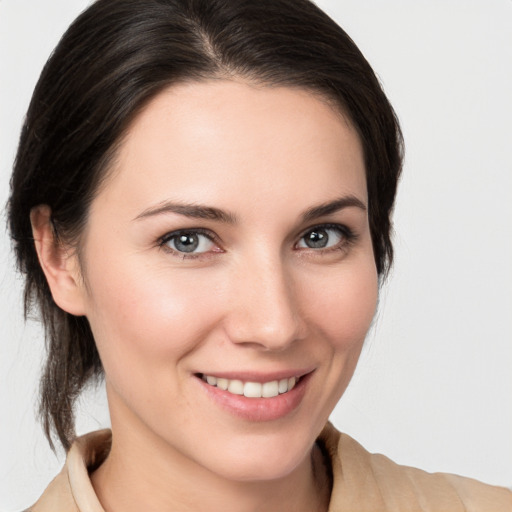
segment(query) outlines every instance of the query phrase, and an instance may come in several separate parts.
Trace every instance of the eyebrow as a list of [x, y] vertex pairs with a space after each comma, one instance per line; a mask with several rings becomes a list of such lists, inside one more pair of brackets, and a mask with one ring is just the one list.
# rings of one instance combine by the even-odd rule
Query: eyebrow
[[[148, 208], [133, 219], [138, 220], [163, 214], [173, 213], [192, 218], [212, 220], [230, 224], [237, 224], [237, 218], [235, 214], [210, 206], [169, 201], [163, 201], [155, 206]], [[365, 211], [367, 210], [365, 204], [355, 196], [349, 195], [310, 208], [303, 212], [301, 216], [303, 222], [308, 222], [320, 217], [330, 215], [348, 207], [355, 207]]]
[[343, 209], [350, 207], [356, 207], [366, 212], [368, 207], [358, 198], [352, 195], [348, 195], [322, 204], [308, 209], [302, 214], [302, 218], [303, 222], [308, 222], [317, 218], [335, 213]]
[[192, 218], [212, 220], [219, 221], [224, 223], [235, 224], [237, 220], [235, 215], [220, 209], [214, 207], [192, 204], [168, 201], [165, 201], [153, 207], [151, 207], [145, 210], [133, 220], [137, 220], [162, 214], [174, 213]]

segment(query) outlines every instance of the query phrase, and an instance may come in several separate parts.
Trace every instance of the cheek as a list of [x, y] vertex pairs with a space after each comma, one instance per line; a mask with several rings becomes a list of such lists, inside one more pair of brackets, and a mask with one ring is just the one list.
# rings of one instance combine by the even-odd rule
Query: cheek
[[110, 360], [133, 360], [134, 366], [144, 371], [143, 361], [151, 361], [155, 368], [168, 362], [170, 358], [178, 360], [181, 356], [193, 349], [215, 322], [214, 295], [205, 288], [204, 277], [200, 272], [180, 273], [173, 272], [168, 269], [141, 265], [137, 258], [112, 265], [97, 265], [87, 276], [89, 288], [92, 292], [89, 297], [88, 316], [98, 348], [107, 371]]
[[309, 310], [315, 326], [322, 334], [323, 338], [329, 341], [331, 349], [338, 355], [348, 356], [347, 352], [354, 351], [358, 355], [375, 314], [378, 294], [378, 278], [373, 260], [368, 260], [353, 267], [348, 266], [338, 273], [331, 272], [330, 275], [326, 275], [321, 286], [314, 286], [315, 293], [309, 297]]

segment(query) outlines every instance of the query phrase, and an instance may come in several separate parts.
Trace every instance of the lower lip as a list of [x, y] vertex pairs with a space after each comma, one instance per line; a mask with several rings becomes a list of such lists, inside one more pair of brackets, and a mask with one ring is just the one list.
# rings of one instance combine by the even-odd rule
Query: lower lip
[[223, 408], [232, 414], [246, 420], [254, 422], [262, 422], [276, 420], [284, 417], [293, 412], [300, 404], [305, 394], [307, 384], [312, 373], [302, 376], [299, 381], [292, 390], [274, 397], [268, 398], [249, 398], [242, 395], [237, 395], [208, 384], [201, 379], [197, 377], [196, 378], [211, 399]]

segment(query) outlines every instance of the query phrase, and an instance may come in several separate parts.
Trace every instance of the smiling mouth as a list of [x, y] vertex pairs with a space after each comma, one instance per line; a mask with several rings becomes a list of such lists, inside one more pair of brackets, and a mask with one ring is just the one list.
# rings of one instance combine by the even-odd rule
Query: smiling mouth
[[246, 382], [236, 379], [228, 379], [202, 374], [199, 377], [210, 386], [218, 388], [234, 395], [244, 396], [250, 398], [272, 398], [291, 391], [296, 385], [300, 381], [301, 377], [293, 377], [265, 382]]

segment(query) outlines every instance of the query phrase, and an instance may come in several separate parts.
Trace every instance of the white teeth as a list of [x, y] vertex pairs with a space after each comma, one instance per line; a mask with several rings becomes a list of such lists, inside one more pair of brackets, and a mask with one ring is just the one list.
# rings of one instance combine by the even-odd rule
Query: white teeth
[[263, 396], [262, 395], [262, 384], [253, 382], [246, 382], [244, 385], [243, 392], [244, 396], [249, 397], [254, 397], [254, 398]]
[[207, 375], [202, 375], [202, 379], [210, 385], [237, 395], [243, 395], [250, 398], [271, 398], [287, 392], [294, 388], [297, 382], [297, 378], [293, 377], [261, 383], [253, 382], [244, 382], [235, 379], [231, 380]]
[[228, 391], [233, 394], [242, 395], [243, 395], [244, 391], [244, 385], [242, 381], [238, 380], [230, 380], [228, 386]]
[[229, 383], [228, 379], [218, 378], [217, 379], [217, 387], [223, 390], [227, 390], [229, 385]]
[[261, 396], [264, 397], [268, 398], [278, 396], [279, 392], [279, 388], [278, 381], [270, 381], [272, 382], [267, 382], [262, 385], [262, 392]]

